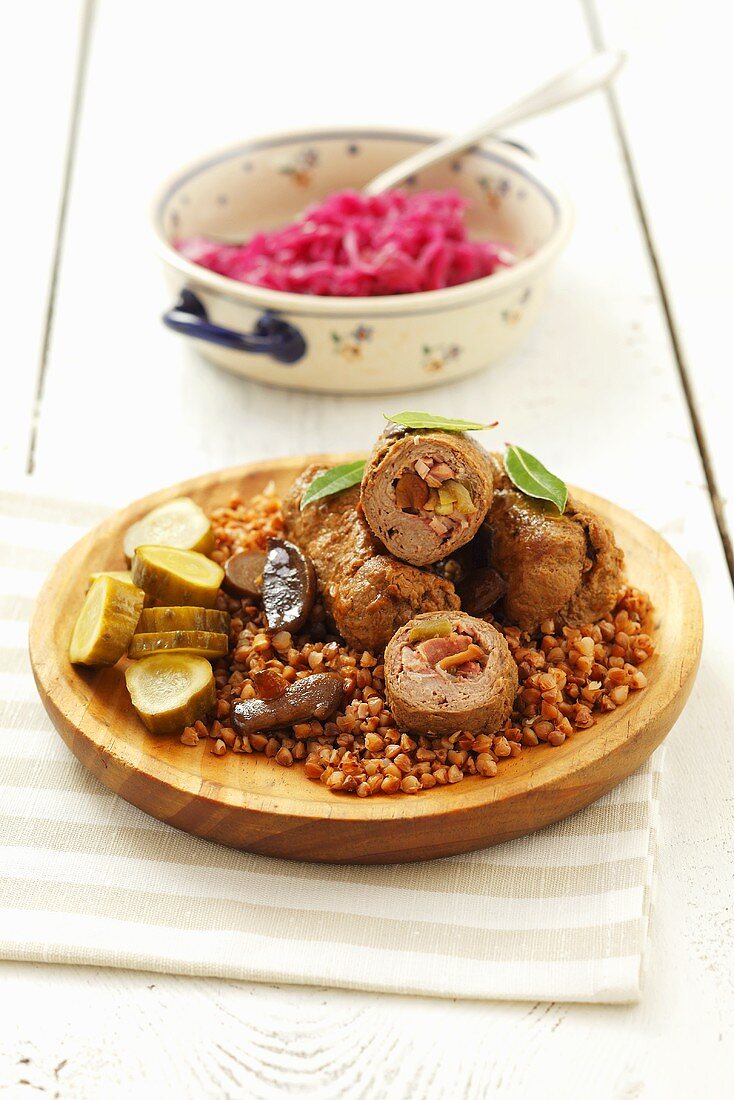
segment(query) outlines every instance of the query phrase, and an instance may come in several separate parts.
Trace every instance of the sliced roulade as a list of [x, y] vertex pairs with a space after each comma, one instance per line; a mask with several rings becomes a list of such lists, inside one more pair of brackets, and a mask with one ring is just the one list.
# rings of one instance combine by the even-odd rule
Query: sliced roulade
[[365, 517], [372, 531], [395, 557], [418, 566], [424, 566], [446, 557], [471, 540], [482, 523], [492, 500], [492, 473], [488, 452], [466, 434], [436, 430], [410, 430], [391, 425], [380, 437], [366, 465], [361, 488], [361, 501]]
[[399, 728], [427, 735], [441, 736], [459, 731], [495, 733], [511, 714], [518, 685], [517, 667], [503, 635], [488, 623], [462, 612], [439, 612], [419, 615], [401, 627], [387, 646], [384, 659], [386, 691], [389, 705]]

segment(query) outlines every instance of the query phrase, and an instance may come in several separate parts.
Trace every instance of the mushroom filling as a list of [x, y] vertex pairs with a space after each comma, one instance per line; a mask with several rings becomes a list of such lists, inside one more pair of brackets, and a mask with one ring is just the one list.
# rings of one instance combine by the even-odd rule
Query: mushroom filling
[[440, 538], [444, 538], [458, 528], [465, 528], [469, 525], [467, 517], [477, 511], [468, 487], [458, 479], [456, 473], [441, 456], [427, 456], [417, 460], [413, 465], [405, 468], [394, 482], [396, 505], [405, 513], [417, 516]]
[[408, 644], [402, 648], [402, 669], [413, 673], [467, 680], [479, 678], [487, 661], [487, 654], [474, 638], [460, 629], [454, 629], [448, 620], [436, 620], [423, 622], [411, 632]]

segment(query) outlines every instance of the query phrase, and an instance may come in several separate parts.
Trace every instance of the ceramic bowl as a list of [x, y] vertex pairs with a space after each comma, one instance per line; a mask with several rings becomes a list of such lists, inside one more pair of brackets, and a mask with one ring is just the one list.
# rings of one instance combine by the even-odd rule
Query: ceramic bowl
[[342, 298], [292, 294], [247, 285], [209, 271], [184, 259], [171, 245], [176, 239], [198, 234], [236, 241], [289, 222], [308, 205], [339, 189], [360, 187], [379, 172], [435, 140], [438, 135], [376, 129], [335, 129], [264, 137], [217, 152], [180, 171], [160, 192], [153, 209], [154, 232], [176, 305], [163, 316], [168, 326], [194, 339], [207, 359], [238, 374], [275, 386], [332, 393], [391, 392], [451, 381], [486, 367], [510, 352], [523, 338], [541, 309], [551, 268], [568, 237], [573, 219], [569, 203], [530, 154], [505, 142], [487, 142], [456, 159], [429, 169], [406, 185], [419, 190], [456, 188], [471, 201], [466, 221], [470, 237], [505, 241], [520, 258], [515, 266], [479, 280], [444, 290], [369, 298]]

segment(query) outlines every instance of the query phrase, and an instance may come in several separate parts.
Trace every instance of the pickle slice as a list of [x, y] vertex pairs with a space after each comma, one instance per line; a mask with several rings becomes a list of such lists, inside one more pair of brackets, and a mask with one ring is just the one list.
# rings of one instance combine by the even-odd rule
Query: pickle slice
[[134, 586], [134, 583], [132, 579], [132, 574], [130, 570], [120, 570], [118, 571], [104, 571], [92, 573], [89, 578], [89, 587], [97, 578], [106, 576], [111, 577]]
[[196, 551], [150, 545], [136, 547], [132, 563], [132, 572], [134, 583], [152, 597], [167, 605], [183, 605], [207, 608], [213, 608], [216, 603], [218, 592], [224, 576], [224, 571], [221, 566]]
[[100, 575], [92, 584], [86, 596], [75, 625], [70, 644], [69, 656], [71, 663], [95, 666], [112, 666], [127, 652], [146, 596], [138, 587], [109, 575]]
[[180, 653], [162, 653], [130, 665], [126, 672], [126, 682], [134, 707], [144, 724], [151, 732], [163, 734], [175, 732], [204, 718], [206, 714], [214, 709], [216, 698], [215, 682], [211, 665], [204, 658]]
[[455, 511], [464, 514], [471, 514], [477, 511], [467, 487], [455, 479], [448, 479], [437, 489], [438, 501], [430, 509], [427, 503], [425, 507], [429, 510], [433, 510], [440, 515], [452, 515]]
[[141, 659], [160, 652], [178, 651], [212, 659], [227, 655], [229, 642], [228, 635], [201, 630], [172, 630], [157, 632], [135, 633], [130, 644], [128, 656], [132, 659]]
[[[130, 570], [104, 571], [92, 573], [89, 578], [88, 589], [94, 581], [100, 577], [109, 576], [129, 585], [134, 588], [136, 587], [132, 579], [132, 574]], [[151, 598], [144, 594], [144, 609], [152, 602]]]
[[418, 621], [411, 629], [408, 640], [410, 645], [429, 639], [437, 637], [448, 637], [452, 631], [452, 625], [450, 619], [440, 618], [425, 620]]
[[144, 633], [181, 630], [206, 631], [228, 635], [230, 626], [230, 615], [226, 612], [202, 607], [181, 606], [177, 607], [158, 607], [146, 609], [142, 612], [135, 633]]
[[443, 484], [451, 493], [456, 503], [456, 511], [462, 514], [473, 514], [477, 510], [470, 493], [466, 486], [457, 480], [451, 479]]
[[451, 490], [442, 486], [438, 490], [439, 502], [435, 508], [436, 515], [452, 515], [455, 509], [455, 499]]
[[180, 497], [165, 503], [152, 510], [140, 520], [130, 526], [124, 535], [123, 546], [126, 556], [131, 560], [138, 545], [156, 545], [191, 550], [208, 555], [214, 548], [215, 538], [210, 521], [201, 508], [189, 497]]

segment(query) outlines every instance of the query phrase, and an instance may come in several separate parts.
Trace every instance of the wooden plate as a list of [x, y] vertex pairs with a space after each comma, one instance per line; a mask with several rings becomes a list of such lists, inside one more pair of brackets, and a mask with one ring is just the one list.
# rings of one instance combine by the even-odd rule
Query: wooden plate
[[[81, 762], [110, 789], [153, 816], [187, 832], [234, 847], [288, 859], [358, 863], [390, 863], [435, 858], [492, 845], [546, 826], [588, 805], [637, 769], [670, 731], [690, 692], [699, 661], [702, 638], [702, 612], [695, 582], [683, 562], [658, 534], [623, 509], [583, 491], [576, 494], [609, 519], [625, 552], [631, 581], [651, 594], [656, 607], [652, 631], [658, 652], [643, 666], [650, 685], [589, 730], [577, 733], [558, 748], [539, 746], [501, 764], [496, 779], [472, 778], [418, 795], [378, 796], [366, 799], [330, 794], [322, 784], [307, 780], [301, 767], [283, 768], [261, 755], [213, 756], [205, 742], [194, 748], [182, 746], [177, 737], [151, 736], [138, 720], [125, 689], [123, 663], [112, 669], [88, 670], [71, 667], [67, 655], [69, 640], [90, 572], [125, 567], [121, 538], [127, 526], [151, 508], [174, 496], [190, 495], [206, 509], [227, 503], [230, 494], [253, 495], [272, 479], [281, 492], [314, 456], [278, 460], [212, 473], [152, 495], [109, 518], [66, 552], [39, 595], [30, 633], [31, 660], [40, 696], [57, 730]], [[356, 456], [315, 456], [336, 463]]]

